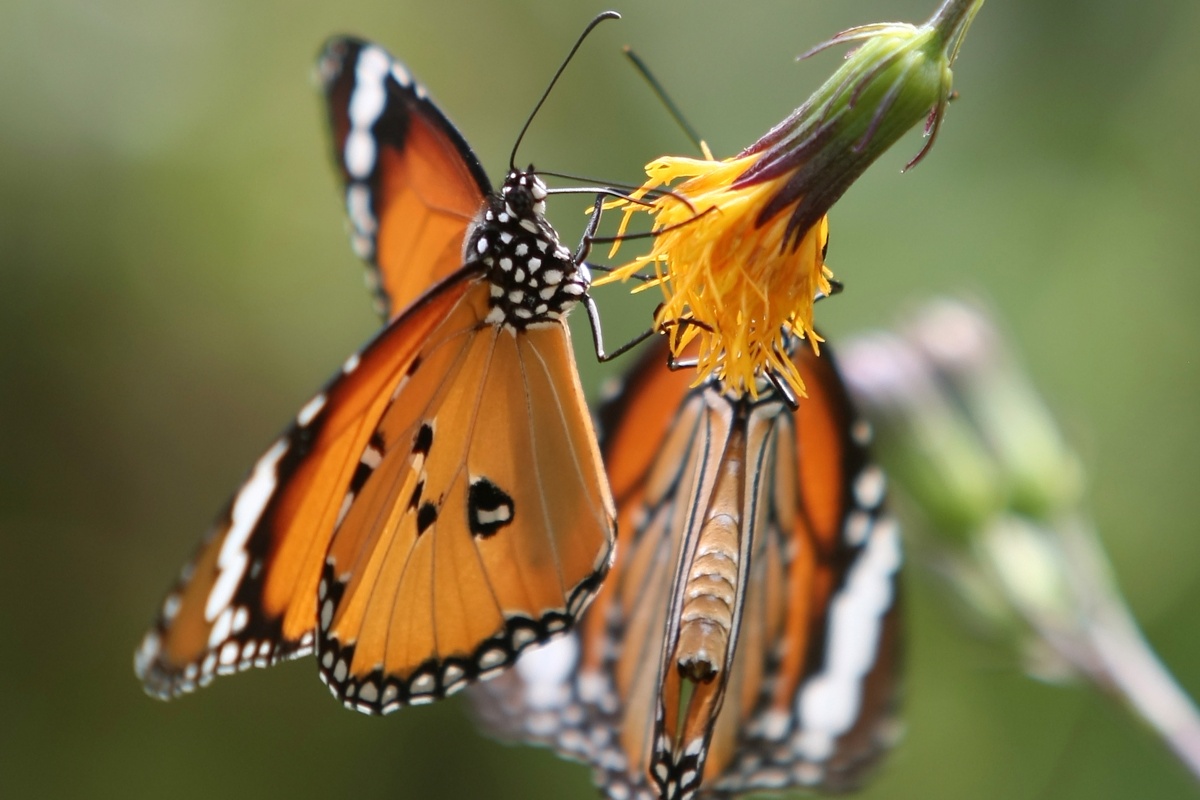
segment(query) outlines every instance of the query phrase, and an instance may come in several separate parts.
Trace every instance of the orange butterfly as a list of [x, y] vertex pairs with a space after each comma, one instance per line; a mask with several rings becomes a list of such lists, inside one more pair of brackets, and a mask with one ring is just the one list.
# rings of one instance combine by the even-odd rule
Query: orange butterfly
[[758, 400], [726, 394], [715, 381], [690, 389], [691, 373], [668, 371], [663, 342], [637, 365], [601, 417], [606, 465], [617, 502], [621, 538], [619, 562], [575, 635], [524, 655], [512, 672], [477, 690], [475, 700], [485, 723], [502, 735], [548, 745], [594, 767], [596, 782], [611, 799], [716, 797], [791, 787], [847, 789], [880, 754], [891, 734], [899, 649], [896, 583], [900, 559], [897, 525], [883, 511], [885, 476], [867, 459], [868, 426], [856, 417], [828, 350], [819, 359], [801, 342], [790, 353], [809, 390], [794, 412], [777, 389], [764, 382]]
[[581, 259], [564, 247], [543, 213], [547, 189], [532, 171], [512, 170], [494, 193], [474, 153], [404, 68], [376, 45], [341, 37], [328, 43], [317, 66], [328, 100], [337, 163], [342, 171], [355, 250], [371, 265], [372, 284], [390, 321], [298, 414], [291, 427], [261, 456], [180, 577], [135, 656], [135, 668], [149, 693], [166, 699], [207, 684], [213, 677], [312, 653], [318, 656], [321, 677], [348, 707], [379, 714], [446, 696], [511, 664], [521, 651], [567, 629], [595, 594], [612, 560], [615, 513], [575, 366], [564, 316], [586, 295], [590, 277]]

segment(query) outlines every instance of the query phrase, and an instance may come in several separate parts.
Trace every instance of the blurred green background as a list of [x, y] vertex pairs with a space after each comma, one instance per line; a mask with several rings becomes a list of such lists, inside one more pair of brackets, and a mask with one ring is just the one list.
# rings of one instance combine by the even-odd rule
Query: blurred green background
[[[346, 712], [328, 698], [309, 660], [220, 680], [200, 694], [168, 705], [145, 698], [131, 671], [132, 650], [176, 571], [246, 468], [310, 393], [376, 326], [344, 229], [310, 64], [328, 34], [351, 31], [378, 40], [410, 64], [498, 177], [516, 132], [571, 41], [600, 5], [549, 0], [503, 3], [482, 0], [309, 2], [205, 0], [7, 0], [0, 7], [0, 746], [0, 795], [29, 796], [592, 798], [588, 772], [541, 751], [500, 746], [475, 734], [460, 699], [375, 720]], [[931, 158], [908, 175], [898, 169], [921, 144], [915, 134], [857, 184], [833, 213], [830, 263], [849, 289], [819, 315], [829, 337], [892, 321], [929, 292], [968, 289], [990, 300], [1011, 327], [1033, 373], [1086, 458], [1095, 514], [1121, 584], [1153, 644], [1192, 694], [1200, 694], [1200, 490], [1200, 323], [1200, 159], [1195, 148], [1200, 121], [1200, 5], [1191, 0], [1146, 4], [1108, 0], [992, 0], [976, 20], [957, 68], [957, 101]], [[691, 149], [618, 51], [630, 43], [652, 64], [718, 155], [732, 155], [796, 106], [839, 62], [834, 53], [797, 65], [791, 57], [842, 28], [871, 21], [925, 19], [935, 2], [624, 0], [625, 20], [599, 29], [533, 126], [519, 158], [545, 168], [635, 182], [651, 157]], [[1196, 786], [1154, 740], [1112, 705], [1081, 688], [1055, 688], [1025, 679], [1004, 649], [971, 638], [917, 565], [908, 574], [907, 736], [864, 798], [1157, 798], [1197, 796]], [[646, 324], [613, 288], [599, 292], [613, 342]], [[562, 200], [551, 211], [568, 242], [579, 235], [584, 201]], [[602, 373], [581, 349], [585, 385], [598, 387]]]

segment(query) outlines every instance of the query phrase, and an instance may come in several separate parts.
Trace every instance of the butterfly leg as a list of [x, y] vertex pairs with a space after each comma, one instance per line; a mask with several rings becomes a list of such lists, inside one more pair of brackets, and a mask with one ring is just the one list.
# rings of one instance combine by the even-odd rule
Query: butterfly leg
[[[589, 320], [595, 352], [598, 360], [602, 363], [612, 360], [627, 352], [654, 334], [655, 330], [651, 328], [640, 334], [630, 341], [622, 345], [611, 353], [606, 353], [604, 349], [601, 325], [598, 309], [593, 298], [589, 295], [584, 295], [583, 301]], [[592, 245], [603, 208], [606, 191], [598, 191], [591, 216], [575, 254], [576, 263], [583, 265]]]
[[604, 199], [608, 192], [604, 190], [598, 190], [594, 203], [593, 209], [582, 237], [574, 255], [575, 263], [584, 264], [592, 246], [603, 209]]
[[643, 331], [631, 340], [620, 346], [610, 353], [606, 353], [604, 349], [600, 319], [598, 309], [591, 295], [583, 297], [583, 303], [587, 313], [592, 334], [593, 343], [597, 359], [602, 363], [612, 360], [622, 355], [649, 338], [657, 332], [652, 328]]

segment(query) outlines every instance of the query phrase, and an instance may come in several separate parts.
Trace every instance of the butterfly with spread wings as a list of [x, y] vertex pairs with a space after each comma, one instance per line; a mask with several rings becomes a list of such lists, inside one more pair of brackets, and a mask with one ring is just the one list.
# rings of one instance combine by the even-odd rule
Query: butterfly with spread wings
[[521, 651], [568, 629], [597, 591], [613, 556], [615, 512], [573, 358], [565, 314], [586, 296], [590, 278], [581, 256], [568, 251], [544, 216], [547, 188], [532, 170], [512, 170], [495, 192], [472, 151], [407, 70], [376, 45], [347, 37], [330, 40], [319, 61], [355, 250], [364, 258], [387, 324], [301, 411], [255, 465], [184, 570], [135, 656], [135, 669], [149, 693], [167, 699], [193, 690], [219, 676], [315, 652], [322, 679], [345, 705], [370, 714], [439, 699], [510, 665]]
[[691, 372], [668, 370], [662, 341], [632, 371], [601, 417], [604, 457], [618, 509], [620, 558], [575, 634], [523, 655], [514, 671], [475, 691], [476, 706], [486, 726], [506, 737], [544, 744], [593, 766], [596, 783], [611, 800], [715, 798], [792, 787], [843, 789], [853, 786], [892, 737], [899, 643], [896, 586], [900, 557], [897, 525], [883, 510], [885, 476], [868, 458], [869, 426], [857, 419], [827, 347], [819, 358], [801, 341], [790, 353], [809, 390], [794, 411], [774, 386], [764, 381], [758, 399], [726, 393], [715, 380], [690, 389]]

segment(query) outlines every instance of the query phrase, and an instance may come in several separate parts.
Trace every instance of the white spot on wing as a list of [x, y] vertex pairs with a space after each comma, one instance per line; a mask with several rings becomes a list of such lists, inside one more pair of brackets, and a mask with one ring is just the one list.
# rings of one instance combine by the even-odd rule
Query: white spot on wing
[[260, 519], [268, 501], [276, 488], [277, 480], [276, 470], [278, 462], [288, 448], [287, 440], [280, 439], [257, 461], [250, 477], [235, 498], [231, 514], [231, 524], [220, 550], [217, 561], [219, 573], [206, 601], [205, 610], [205, 620], [211, 622], [227, 608], [244, 574], [249, 559], [245, 547], [249, 536]]
[[357, 232], [363, 235], [371, 235], [376, 231], [377, 223], [371, 209], [371, 199], [370, 192], [364, 184], [355, 183], [348, 187], [346, 193], [346, 202], [348, 215]]
[[861, 706], [862, 682], [874, 663], [884, 615], [893, 603], [894, 584], [893, 577], [901, 562], [898, 526], [892, 518], [883, 518], [876, 523], [860, 556], [851, 567], [844, 586], [831, 601], [829, 629], [824, 669], [806, 683], [797, 701], [797, 710], [802, 731], [796, 738], [795, 745], [803, 757], [812, 761], [822, 761], [832, 754], [836, 740], [853, 726]]
[[397, 62], [393, 62], [391, 68], [392, 75], [396, 82], [403, 87], [409, 87], [413, 82], [411, 75], [404, 66]]
[[854, 510], [847, 517], [845, 522], [844, 533], [847, 543], [853, 546], [859, 546], [865, 541], [870, 530], [871, 522], [870, 514], [861, 510]]
[[320, 393], [315, 396], [303, 406], [297, 416], [297, 423], [302, 427], [307, 427], [319, 412], [324, 408], [327, 399], [325, 393]]
[[228, 641], [221, 649], [218, 659], [219, 664], [223, 666], [233, 665], [238, 658], [239, 648], [237, 641]]
[[162, 616], [165, 621], [170, 622], [177, 614], [182, 602], [180, 596], [175, 593], [171, 593], [164, 601], [162, 612]]
[[347, 170], [352, 177], [360, 180], [368, 177], [374, 167], [376, 152], [375, 141], [367, 130], [355, 128], [348, 133], [345, 143], [343, 157]]
[[855, 498], [860, 507], [867, 509], [874, 509], [882, 502], [886, 488], [886, 479], [882, 470], [876, 465], [869, 465], [864, 467], [854, 481], [854, 490]]
[[352, 178], [360, 180], [367, 178], [374, 168], [376, 157], [376, 146], [370, 130], [382, 114], [386, 104], [386, 93], [384, 79], [392, 62], [383, 50], [374, 46], [365, 48], [360, 52], [355, 72], [355, 87], [347, 107], [350, 127], [344, 147], [343, 157], [346, 168]]
[[422, 673], [413, 680], [410, 689], [411, 693], [416, 694], [430, 694], [436, 687], [436, 681], [434, 676], [428, 673]]
[[526, 651], [517, 662], [515, 668], [526, 688], [526, 701], [530, 709], [541, 710], [562, 707], [570, 698], [569, 681], [579, 654], [579, 646], [575, 637], [560, 637], [543, 646]]
[[208, 642], [209, 648], [214, 648], [229, 637], [232, 631], [233, 609], [227, 606], [218, 616], [210, 631]]

